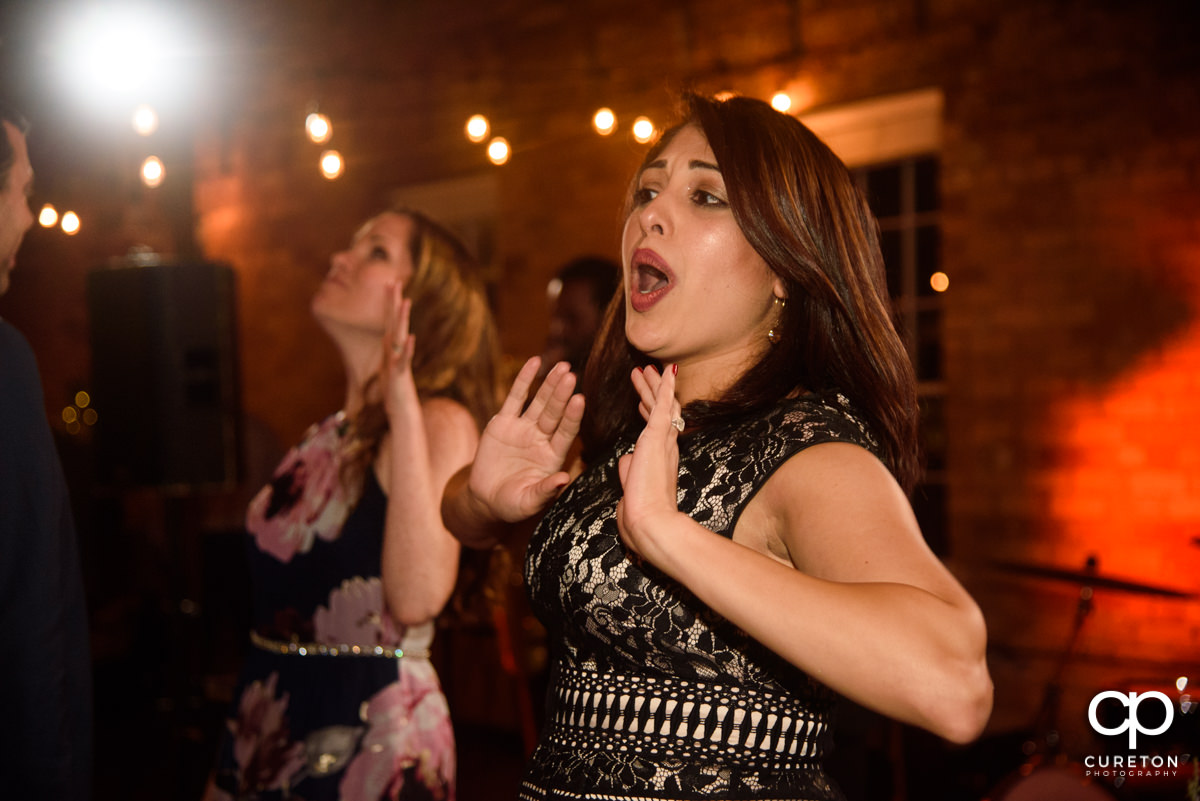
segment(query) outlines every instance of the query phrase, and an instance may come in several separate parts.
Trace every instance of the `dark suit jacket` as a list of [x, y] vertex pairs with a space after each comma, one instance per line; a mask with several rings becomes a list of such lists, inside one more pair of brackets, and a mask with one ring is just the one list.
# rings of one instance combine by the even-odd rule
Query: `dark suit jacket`
[[92, 702], [90, 650], [78, 547], [64, 474], [45, 414], [41, 384], [35, 358], [26, 340], [8, 323], [0, 319], [0, 797], [16, 799], [89, 799], [91, 794]]

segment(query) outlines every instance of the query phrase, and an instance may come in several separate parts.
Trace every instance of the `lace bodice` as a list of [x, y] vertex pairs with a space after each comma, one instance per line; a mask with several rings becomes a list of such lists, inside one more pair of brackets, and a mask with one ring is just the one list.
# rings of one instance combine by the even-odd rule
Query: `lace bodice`
[[[646, 797], [838, 798], [819, 770], [819, 758], [829, 747], [828, 718], [834, 693], [766, 649], [653, 566], [629, 558], [618, 533], [614, 509], [622, 494], [615, 464], [633, 445], [622, 441], [607, 458], [583, 474], [549, 510], [527, 549], [526, 578], [534, 608], [560, 649], [546, 730], [524, 788], [527, 798], [556, 798], [547, 786], [605, 788], [600, 797]], [[821, 442], [845, 441], [878, 451], [875, 441], [841, 395], [824, 398], [805, 396], [778, 405], [766, 412], [680, 438], [679, 508], [711, 531], [730, 538], [743, 509], [776, 469], [795, 453]]]

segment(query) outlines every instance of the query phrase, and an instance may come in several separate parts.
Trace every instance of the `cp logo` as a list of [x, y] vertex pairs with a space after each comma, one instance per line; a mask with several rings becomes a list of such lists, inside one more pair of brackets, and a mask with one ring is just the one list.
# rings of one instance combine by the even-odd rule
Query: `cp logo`
[[[1137, 733], [1153, 736], [1165, 732], [1173, 722], [1174, 711], [1172, 702], [1164, 693], [1156, 691], [1139, 694], [1135, 692], [1125, 694], [1115, 691], [1105, 691], [1094, 696], [1089, 706], [1088, 715], [1089, 722], [1093, 729], [1099, 733], [1107, 735], [1115, 735], [1128, 730], [1129, 749], [1136, 749]], [[1101, 725], [1097, 718], [1097, 709], [1100, 703], [1109, 698], [1115, 699], [1128, 708], [1128, 716], [1124, 722], [1113, 728], [1108, 728]], [[1159, 727], [1152, 729], [1143, 728], [1138, 717], [1138, 705], [1148, 697], [1160, 701], [1165, 709], [1165, 720]]]

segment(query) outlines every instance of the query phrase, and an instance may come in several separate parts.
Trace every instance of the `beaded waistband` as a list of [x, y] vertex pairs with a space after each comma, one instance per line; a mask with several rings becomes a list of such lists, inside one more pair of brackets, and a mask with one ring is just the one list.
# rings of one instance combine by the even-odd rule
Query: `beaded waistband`
[[552, 743], [572, 749], [592, 748], [640, 754], [652, 759], [679, 759], [721, 762], [766, 770], [790, 770], [812, 767], [829, 747], [829, 722], [824, 714], [812, 711], [790, 696], [726, 684], [581, 670], [560, 664], [547, 735]]
[[408, 649], [378, 646], [365, 646], [341, 644], [333, 645], [276, 640], [262, 636], [255, 631], [250, 630], [250, 640], [253, 645], [265, 651], [284, 655], [307, 656], [345, 656], [428, 659], [430, 655], [429, 649]]

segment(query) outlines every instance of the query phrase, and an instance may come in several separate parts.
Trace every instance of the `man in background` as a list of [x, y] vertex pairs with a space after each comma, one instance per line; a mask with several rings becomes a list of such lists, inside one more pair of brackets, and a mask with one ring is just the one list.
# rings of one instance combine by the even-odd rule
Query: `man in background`
[[620, 283], [621, 269], [615, 262], [599, 257], [585, 256], [566, 262], [550, 282], [547, 290], [552, 306], [546, 345], [542, 355], [542, 370], [547, 371], [558, 361], [567, 361], [576, 375], [581, 376], [608, 304]]
[[[0, 797], [16, 799], [88, 799], [91, 795], [92, 700], [90, 648], [78, 548], [66, 482], [46, 416], [38, 366], [26, 339], [11, 325], [0, 318], [0, 639], [4, 652], [0, 660]], [[0, 100], [0, 296], [7, 292], [21, 241], [34, 220], [28, 203], [34, 178], [26, 145], [24, 119]]]

